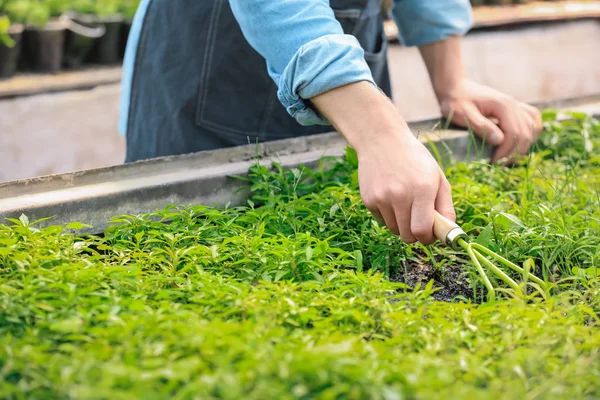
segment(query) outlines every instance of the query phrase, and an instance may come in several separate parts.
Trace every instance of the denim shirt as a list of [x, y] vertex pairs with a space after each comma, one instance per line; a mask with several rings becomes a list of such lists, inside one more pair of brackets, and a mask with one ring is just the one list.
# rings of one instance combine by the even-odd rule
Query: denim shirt
[[[355, 37], [345, 34], [327, 0], [229, 0], [232, 10], [246, 38], [252, 47], [265, 58], [269, 75], [277, 83], [279, 99], [290, 115], [303, 125], [328, 124], [305, 100], [344, 85], [361, 81], [368, 81], [375, 84], [365, 59], [363, 50]], [[394, 0], [393, 14], [399, 29], [399, 39], [405, 46], [418, 46], [466, 33], [472, 24], [470, 0]], [[151, 0], [142, 0], [133, 22], [124, 62], [120, 108], [119, 131], [125, 136], [127, 125], [133, 75], [137, 49], [142, 29], [143, 20]]]

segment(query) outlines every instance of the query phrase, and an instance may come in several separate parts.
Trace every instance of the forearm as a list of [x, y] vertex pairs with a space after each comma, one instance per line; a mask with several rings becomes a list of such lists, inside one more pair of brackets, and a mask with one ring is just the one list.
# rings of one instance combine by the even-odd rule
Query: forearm
[[518, 153], [524, 155], [528, 153], [531, 145], [537, 138], [542, 128], [541, 118], [538, 110], [494, 89], [473, 82], [466, 78], [461, 51], [461, 39], [456, 36], [444, 40], [421, 46], [420, 50], [430, 76], [433, 87], [439, 103], [442, 115], [458, 125], [469, 129], [489, 143], [498, 147], [492, 158], [493, 162]]
[[447, 39], [436, 42], [419, 47], [423, 59], [426, 66], [437, 98], [440, 102], [444, 99], [450, 98], [458, 95], [457, 91], [460, 90], [461, 85], [465, 78], [465, 71], [461, 49], [461, 41], [460, 37], [454, 36]]
[[366, 82], [359, 82], [337, 88], [314, 97], [312, 102], [348, 140], [357, 153], [358, 159], [358, 178], [361, 196], [365, 205], [380, 222], [384, 222], [393, 233], [401, 236], [405, 242], [412, 243], [417, 240], [424, 244], [433, 243], [434, 210], [438, 210], [448, 218], [455, 219], [450, 186], [436, 161], [424, 146], [415, 137], [390, 100], [372, 85]]
[[313, 104], [348, 141], [349, 143], [359, 154], [369, 147], [376, 146], [392, 139], [403, 139], [412, 134], [391, 100], [370, 83], [366, 82], [359, 82], [340, 87], [322, 94], [311, 99]]

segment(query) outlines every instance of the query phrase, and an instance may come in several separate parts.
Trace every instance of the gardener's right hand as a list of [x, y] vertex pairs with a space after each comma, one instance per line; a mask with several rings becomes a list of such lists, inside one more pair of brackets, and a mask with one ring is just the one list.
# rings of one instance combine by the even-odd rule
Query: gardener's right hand
[[455, 222], [455, 216], [450, 185], [435, 160], [423, 145], [416, 139], [391, 102], [371, 84], [367, 82], [359, 82], [332, 90], [311, 99], [313, 103], [330, 122], [342, 133], [357, 152], [359, 161], [359, 183], [363, 202], [376, 218], [385, 223], [392, 232], [400, 236], [407, 243], [418, 241], [424, 244], [431, 244], [436, 240], [433, 234], [434, 210]]
[[365, 146], [358, 152], [359, 160], [359, 181], [362, 198], [367, 208], [395, 234], [399, 235], [407, 243], [418, 241], [424, 244], [431, 244], [436, 240], [433, 234], [434, 210], [454, 221], [455, 217], [450, 185], [437, 163], [426, 148], [418, 141], [406, 127], [402, 133], [398, 134], [391, 132], [375, 139], [369, 146]]

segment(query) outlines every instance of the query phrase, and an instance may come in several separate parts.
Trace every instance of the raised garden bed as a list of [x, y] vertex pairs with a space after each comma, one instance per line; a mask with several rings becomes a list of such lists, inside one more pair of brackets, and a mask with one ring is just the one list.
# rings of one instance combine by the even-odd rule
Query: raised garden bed
[[[80, 234], [85, 225], [52, 226], [50, 221], [36, 223], [21, 216], [0, 228], [0, 391], [6, 398], [292, 398], [421, 399], [454, 398], [597, 398], [600, 394], [600, 282], [598, 278], [600, 222], [600, 162], [595, 152], [600, 144], [600, 122], [577, 113], [559, 122], [554, 113], [546, 112], [546, 132], [535, 152], [521, 165], [508, 169], [477, 162], [459, 163], [440, 157], [453, 185], [459, 223], [481, 243], [521, 264], [532, 258], [535, 272], [554, 286], [546, 296], [515, 297], [510, 292], [494, 303], [477, 304], [479, 285], [464, 255], [438, 246], [405, 245], [374, 221], [361, 203], [356, 181], [357, 159], [350, 150], [342, 160], [335, 159], [307, 168], [273, 168], [256, 163], [250, 170], [251, 199], [237, 207], [221, 209], [203, 205], [174, 206], [145, 214], [116, 216], [102, 237]], [[71, 177], [71, 185], [88, 183], [84, 175]], [[168, 162], [145, 165], [160, 171]], [[455, 284], [467, 281], [470, 294]], [[30, 181], [32, 193], [40, 182]], [[108, 179], [116, 171], [102, 171]]]

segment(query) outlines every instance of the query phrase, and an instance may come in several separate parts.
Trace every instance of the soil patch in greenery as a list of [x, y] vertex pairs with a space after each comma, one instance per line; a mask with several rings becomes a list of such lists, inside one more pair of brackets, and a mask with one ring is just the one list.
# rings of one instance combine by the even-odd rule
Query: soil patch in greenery
[[433, 298], [440, 301], [452, 302], [460, 299], [467, 300], [473, 300], [474, 297], [473, 288], [468, 279], [468, 274], [465, 270], [464, 265], [448, 265], [442, 270], [436, 268], [430, 264], [409, 263], [404, 273], [400, 268], [398, 273], [390, 277], [390, 281], [404, 283], [413, 289], [419, 287], [423, 287], [431, 281], [434, 281], [433, 288], [436, 291], [431, 294]]

